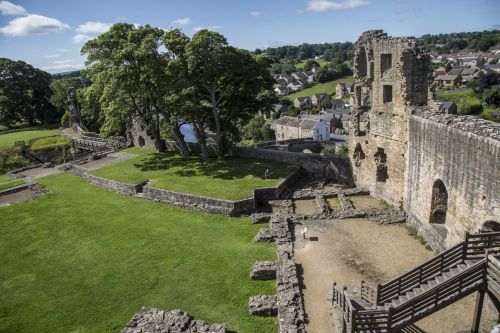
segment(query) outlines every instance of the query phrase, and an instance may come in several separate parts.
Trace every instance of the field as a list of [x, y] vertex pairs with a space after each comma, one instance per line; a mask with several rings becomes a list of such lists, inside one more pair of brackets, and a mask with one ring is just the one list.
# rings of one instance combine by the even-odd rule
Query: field
[[[437, 98], [441, 101], [445, 101], [454, 102], [457, 106], [459, 114], [463, 114], [463, 109], [474, 105], [481, 105], [481, 100], [474, 95], [473, 91], [469, 88], [464, 89], [445, 91], [445, 90], [437, 92]], [[493, 116], [494, 108], [484, 105], [481, 113], [475, 115], [479, 116], [485, 119], [491, 120], [495, 120]]]
[[181, 308], [195, 317], [210, 322], [226, 322], [230, 330], [240, 332], [276, 332], [276, 322], [274, 318], [253, 317], [248, 314], [248, 300], [251, 295], [275, 293], [275, 281], [252, 281], [248, 275], [255, 260], [274, 260], [274, 244], [254, 243], [253, 238], [261, 226], [252, 225], [248, 218], [225, 217], [194, 212], [109, 192], [94, 186], [71, 174], [63, 173], [38, 180], [51, 191], [48, 195], [31, 201], [0, 208], [0, 268], [0, 332], [119, 332], [133, 315], [143, 306], [171, 309]]
[[0, 134], [0, 147], [9, 147], [13, 146], [16, 141], [25, 141], [26, 143], [31, 139], [42, 137], [51, 136], [60, 134], [60, 130], [28, 130], [26, 131], [21, 131], [4, 134]]
[[53, 136], [49, 137], [45, 137], [39, 138], [32, 142], [31, 149], [35, 151], [38, 150], [42, 150], [50, 148], [55, 148], [65, 146], [69, 147], [71, 144], [71, 139], [70, 137], [62, 136]]
[[[279, 178], [285, 177], [295, 167], [281, 163], [272, 161], [229, 158], [222, 160], [210, 159], [206, 161], [196, 156], [184, 158], [175, 153], [169, 153], [159, 154], [152, 150], [140, 148], [131, 148], [124, 151], [139, 155], [134, 158], [92, 171], [94, 175], [126, 183], [137, 183], [147, 180], [154, 180], [153, 186], [174, 191], [190, 193], [223, 199], [238, 200], [250, 197], [251, 190], [255, 188], [278, 185]], [[263, 176], [267, 168], [273, 173], [273, 179], [264, 179]]]
[[354, 82], [354, 78], [352, 76], [348, 76], [336, 80], [321, 84], [317, 84], [309, 88], [293, 93], [285, 97], [293, 101], [297, 97], [312, 96], [313, 94], [320, 93], [326, 93], [330, 95], [335, 94], [336, 88], [337, 83], [342, 82]]
[[[304, 69], [305, 63], [306, 65], [307, 60], [304, 60], [297, 64], [295, 64], [295, 68], [299, 71]], [[317, 59], [319, 60], [314, 60], [319, 63], [320, 67], [322, 67], [326, 65], [327, 63], [327, 61], [323, 59]]]

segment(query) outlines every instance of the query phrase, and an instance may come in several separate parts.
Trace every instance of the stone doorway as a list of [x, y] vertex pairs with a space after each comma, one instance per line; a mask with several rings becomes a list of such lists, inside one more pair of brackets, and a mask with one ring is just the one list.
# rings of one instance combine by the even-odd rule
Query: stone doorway
[[431, 207], [430, 220], [429, 222], [433, 224], [444, 224], [446, 221], [446, 217], [448, 202], [448, 194], [445, 186], [443, 182], [439, 179], [434, 182], [432, 192]]

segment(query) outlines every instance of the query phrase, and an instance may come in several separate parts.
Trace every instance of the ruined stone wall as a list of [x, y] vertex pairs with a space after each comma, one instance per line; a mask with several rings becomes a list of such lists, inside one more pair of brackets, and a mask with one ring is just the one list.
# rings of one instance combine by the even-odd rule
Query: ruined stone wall
[[147, 125], [139, 116], [133, 115], [128, 120], [126, 133], [127, 137], [127, 141], [131, 143], [133, 146], [138, 147], [157, 148], [157, 143]]
[[426, 104], [428, 99], [428, 80], [430, 73], [430, 59], [427, 53], [416, 45], [415, 39], [389, 37], [380, 30], [366, 32], [356, 41], [355, 56], [355, 95], [352, 115], [353, 127], [349, 142], [349, 149], [352, 161], [355, 180], [358, 186], [369, 189], [372, 195], [385, 200], [393, 205], [401, 207], [403, 203], [407, 144], [407, 122], [408, 106]]
[[[411, 116], [409, 120], [409, 145], [404, 206], [407, 213], [408, 223], [416, 227], [435, 250], [443, 250], [461, 241], [466, 231], [477, 232], [485, 221], [500, 221], [500, 126], [478, 118], [440, 114], [427, 111]], [[433, 186], [436, 180], [442, 180], [448, 195], [445, 224], [430, 223]]]

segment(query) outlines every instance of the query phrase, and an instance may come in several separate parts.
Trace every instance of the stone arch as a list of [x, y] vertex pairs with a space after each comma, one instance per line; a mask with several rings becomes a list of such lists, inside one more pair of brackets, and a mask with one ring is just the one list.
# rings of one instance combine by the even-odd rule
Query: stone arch
[[360, 165], [361, 167], [361, 160], [365, 159], [365, 155], [360, 143], [357, 143], [354, 150], [353, 157], [353, 158], [355, 162], [355, 166], [359, 167]]
[[139, 136], [138, 139], [138, 143], [140, 147], [144, 147], [145, 145], [145, 139], [141, 136]]
[[366, 77], [367, 75], [367, 55], [364, 47], [360, 47], [355, 60], [356, 70], [358, 78]]
[[485, 221], [482, 226], [481, 229], [482, 232], [499, 232], [500, 230], [500, 223], [496, 221], [490, 220], [486, 221]]
[[443, 224], [446, 222], [446, 218], [448, 203], [448, 193], [446, 187], [441, 179], [437, 179], [434, 183], [432, 188], [431, 209], [429, 222], [435, 224]]

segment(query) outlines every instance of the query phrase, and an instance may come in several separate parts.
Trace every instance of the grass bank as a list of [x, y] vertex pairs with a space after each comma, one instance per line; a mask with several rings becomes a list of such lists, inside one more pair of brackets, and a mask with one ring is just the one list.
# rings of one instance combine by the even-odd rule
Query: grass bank
[[[130, 148], [125, 151], [139, 155], [134, 158], [92, 171], [94, 175], [126, 183], [136, 183], [148, 180], [154, 180], [153, 186], [160, 188], [181, 192], [190, 193], [223, 199], [238, 200], [250, 197], [251, 190], [260, 187], [274, 186], [294, 169], [293, 166], [278, 162], [265, 160], [257, 160], [237, 158], [229, 158], [222, 160], [211, 159], [205, 160], [196, 156], [185, 158], [176, 153], [157, 153], [153, 150], [141, 148]], [[263, 176], [267, 168], [273, 173], [273, 179], [264, 179]]]
[[276, 319], [250, 316], [248, 312], [248, 298], [253, 295], [275, 293], [275, 281], [252, 281], [248, 275], [255, 260], [274, 260], [274, 244], [255, 243], [253, 238], [261, 226], [252, 225], [248, 219], [203, 214], [113, 193], [94, 186], [74, 175], [64, 173], [37, 180], [50, 190], [49, 194], [35, 200], [0, 208], [0, 268], [0, 332], [119, 332], [133, 315], [143, 306], [171, 309], [181, 308], [197, 318], [211, 322], [226, 322], [231, 331], [263, 333], [276, 331]]
[[0, 147], [12, 147], [16, 141], [24, 141], [27, 143], [29, 140], [42, 137], [52, 136], [60, 134], [60, 131], [56, 129], [51, 130], [45, 129], [39, 129], [35, 130], [31, 130], [12, 132], [13, 133], [0, 134]]
[[296, 97], [312, 96], [317, 93], [325, 93], [331, 95], [336, 93], [336, 85], [340, 82], [354, 82], [354, 78], [351, 76], [345, 76], [347, 77], [340, 78], [336, 80], [325, 83], [315, 85], [311, 87], [286, 96], [289, 99], [293, 101]]

